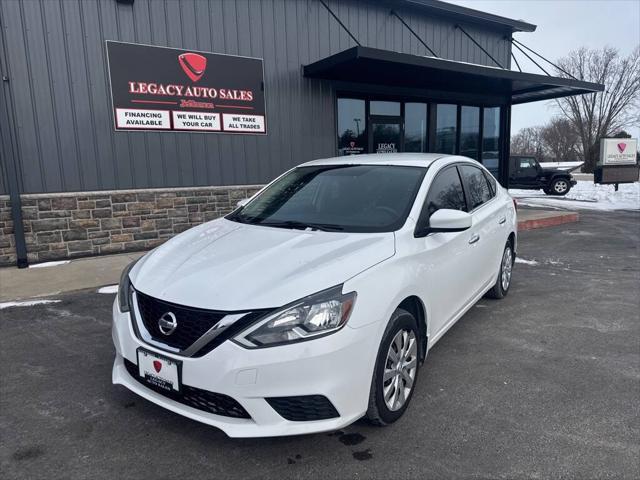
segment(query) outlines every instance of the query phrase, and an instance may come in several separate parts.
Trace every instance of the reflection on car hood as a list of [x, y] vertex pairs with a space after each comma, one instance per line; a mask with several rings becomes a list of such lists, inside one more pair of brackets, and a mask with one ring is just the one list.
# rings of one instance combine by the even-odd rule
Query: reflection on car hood
[[191, 229], [175, 237], [151, 252], [135, 265], [130, 275], [134, 287], [142, 292], [169, 302], [203, 308], [229, 311], [277, 307], [343, 282], [370, 267], [394, 255], [395, 247], [394, 233], [358, 233], [306, 231], [242, 224], [223, 219], [218, 219]]

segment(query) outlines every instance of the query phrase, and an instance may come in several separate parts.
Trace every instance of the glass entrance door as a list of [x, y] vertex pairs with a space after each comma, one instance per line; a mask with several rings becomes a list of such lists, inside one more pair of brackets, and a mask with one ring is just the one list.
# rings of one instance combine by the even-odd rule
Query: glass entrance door
[[396, 153], [403, 150], [401, 148], [402, 142], [402, 123], [400, 117], [394, 117], [370, 116], [369, 141], [369, 152], [374, 153]]

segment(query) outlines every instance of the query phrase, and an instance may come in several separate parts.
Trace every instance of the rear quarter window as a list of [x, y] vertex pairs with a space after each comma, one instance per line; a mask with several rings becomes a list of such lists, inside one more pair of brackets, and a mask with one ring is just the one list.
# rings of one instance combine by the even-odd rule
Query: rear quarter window
[[469, 165], [460, 165], [459, 168], [463, 183], [466, 195], [468, 207], [470, 211], [479, 207], [490, 200], [494, 195], [493, 191], [483, 171], [479, 168]]
[[490, 187], [492, 196], [493, 198], [496, 194], [497, 190], [497, 183], [495, 179], [491, 174], [484, 171], [483, 172], [488, 183]]

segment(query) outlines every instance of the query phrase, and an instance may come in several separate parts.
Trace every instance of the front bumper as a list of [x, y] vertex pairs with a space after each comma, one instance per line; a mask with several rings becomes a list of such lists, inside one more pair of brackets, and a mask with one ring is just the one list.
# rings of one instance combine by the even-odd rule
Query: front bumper
[[[116, 300], [113, 307], [112, 335], [116, 351], [112, 374], [112, 383], [123, 385], [140, 396], [178, 414], [219, 428], [231, 437], [275, 436], [312, 433], [335, 430], [352, 423], [365, 414], [379, 338], [377, 322], [357, 329], [347, 326], [335, 334], [306, 342], [270, 348], [247, 350], [228, 340], [206, 355], [198, 358], [181, 357], [141, 342], [134, 334], [129, 313], [120, 313]], [[208, 413], [175, 401], [146, 387], [131, 376], [124, 365], [124, 358], [137, 364], [137, 351], [139, 347], [182, 361], [182, 384], [200, 389], [226, 395], [239, 402], [252, 418], [235, 418]], [[324, 395], [333, 405], [340, 416], [331, 419], [310, 421], [290, 421], [282, 418], [264, 398], [301, 396], [305, 395]]]

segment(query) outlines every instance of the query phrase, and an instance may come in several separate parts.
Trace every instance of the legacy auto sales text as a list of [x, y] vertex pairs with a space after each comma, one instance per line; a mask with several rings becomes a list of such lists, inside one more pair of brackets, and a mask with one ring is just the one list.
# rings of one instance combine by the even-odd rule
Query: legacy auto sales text
[[173, 84], [164, 85], [155, 83], [139, 82], [129, 81], [129, 94], [143, 94], [186, 97], [229, 100], [248, 101], [254, 101], [253, 92], [249, 90], [221, 89], [208, 87], [188, 86]]

